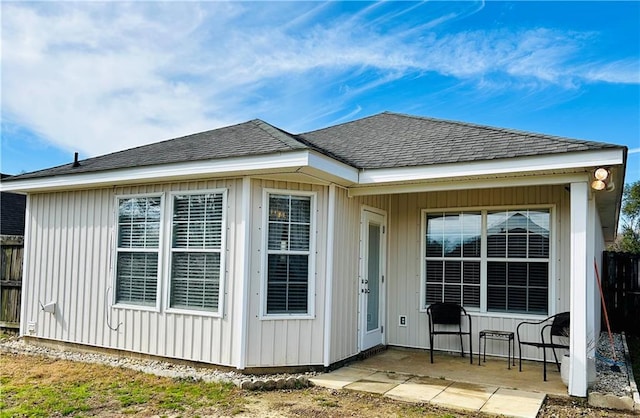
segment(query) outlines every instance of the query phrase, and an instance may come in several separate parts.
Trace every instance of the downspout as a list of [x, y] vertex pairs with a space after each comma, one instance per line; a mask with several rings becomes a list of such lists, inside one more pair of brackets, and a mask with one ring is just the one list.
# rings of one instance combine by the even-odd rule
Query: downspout
[[335, 184], [330, 184], [329, 191], [327, 225], [326, 257], [325, 280], [324, 337], [324, 349], [323, 347], [324, 360], [323, 364], [325, 368], [329, 367], [331, 359], [330, 352], [331, 347], [332, 297], [333, 271], [335, 224], [336, 192], [336, 188]]
[[250, 220], [251, 212], [251, 177], [243, 177], [242, 182], [242, 214], [241, 231], [236, 235], [244, 240], [241, 253], [239, 256], [242, 261], [242, 296], [240, 314], [240, 356], [237, 368], [242, 371], [246, 366], [247, 348], [249, 308], [250, 263], [251, 243], [251, 224]]

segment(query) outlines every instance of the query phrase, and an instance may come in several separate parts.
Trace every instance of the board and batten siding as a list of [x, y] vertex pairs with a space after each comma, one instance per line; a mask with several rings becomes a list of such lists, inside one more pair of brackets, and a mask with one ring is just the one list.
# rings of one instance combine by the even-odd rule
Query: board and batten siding
[[[25, 270], [24, 317], [21, 331], [23, 335], [60, 341], [230, 366], [238, 364], [239, 348], [234, 346], [235, 334], [242, 328], [233, 324], [234, 306], [241, 305], [241, 292], [236, 288], [243, 283], [233, 280], [237, 266], [242, 265], [242, 260], [234, 260], [239, 244], [235, 233], [242, 206], [242, 179], [185, 182], [30, 195], [25, 243], [28, 254]], [[221, 317], [166, 312], [163, 292], [168, 284], [166, 262], [169, 246], [170, 213], [164, 215], [164, 250], [160, 257], [161, 278], [158, 293], [161, 300], [160, 311], [111, 306], [115, 284], [113, 268], [115, 255], [114, 248], [117, 231], [116, 218], [116, 196], [156, 193], [165, 195], [164, 211], [169, 209], [169, 192], [226, 188], [227, 192], [225, 275], [221, 298], [223, 313]], [[54, 315], [41, 310], [41, 304], [56, 302]]]
[[[328, 212], [328, 186], [261, 179], [253, 179], [251, 185], [251, 214], [250, 275], [248, 308], [247, 351], [247, 367], [269, 367], [315, 365], [323, 365], [326, 269], [327, 216]], [[314, 257], [315, 271], [315, 285], [309, 288], [313, 295], [314, 316], [309, 318], [288, 318], [281, 316], [271, 317], [264, 315], [265, 303], [261, 286], [266, 285], [263, 258], [266, 249], [263, 242], [263, 234], [267, 225], [263, 225], [263, 211], [267, 204], [264, 194], [265, 189], [276, 190], [281, 194], [295, 193], [299, 191], [315, 193], [315, 230], [310, 232], [315, 242], [315, 254], [310, 255]]]
[[389, 196], [375, 196], [349, 197], [347, 191], [342, 188], [336, 188], [336, 204], [333, 267], [332, 305], [330, 361], [333, 363], [356, 355], [359, 351], [358, 342], [359, 332], [358, 327], [359, 275], [361, 216], [363, 205], [388, 211]]
[[[535, 205], [554, 205], [554, 210], [551, 222], [552, 251], [550, 255], [552, 265], [550, 291], [555, 297], [550, 306], [550, 314], [569, 310], [569, 263], [570, 249], [569, 194], [563, 186], [535, 186], [529, 187], [450, 191], [423, 193], [399, 194], [391, 196], [388, 226], [388, 248], [387, 319], [388, 325], [387, 344], [419, 348], [429, 348], [428, 327], [428, 315], [421, 308], [421, 265], [424, 261], [421, 252], [424, 235], [422, 228], [422, 210], [436, 209], [495, 208], [505, 207], [514, 208], [524, 208]], [[508, 314], [472, 313], [474, 353], [478, 348], [478, 331], [485, 329], [510, 330], [515, 332], [517, 323], [532, 316]], [[455, 351], [459, 351], [459, 341], [456, 337], [438, 336], [434, 343], [434, 348]], [[487, 344], [487, 354], [506, 355], [506, 344], [489, 340]], [[532, 349], [522, 353], [524, 357], [539, 358], [538, 350]], [[406, 315], [406, 326], [399, 326], [399, 315]], [[468, 338], [465, 343], [465, 350], [468, 350]]]

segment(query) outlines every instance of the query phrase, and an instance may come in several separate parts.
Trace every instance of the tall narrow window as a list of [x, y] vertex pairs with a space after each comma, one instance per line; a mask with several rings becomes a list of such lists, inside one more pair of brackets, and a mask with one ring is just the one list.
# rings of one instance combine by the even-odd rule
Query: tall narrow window
[[161, 197], [156, 196], [152, 197], [134, 197], [118, 199], [118, 226], [116, 272], [116, 302], [121, 303], [148, 306], [155, 306], [157, 299], [158, 269], [158, 258], [160, 237]]
[[266, 314], [309, 314], [310, 255], [312, 226], [312, 196], [269, 194], [268, 199], [267, 263], [267, 271]]
[[173, 201], [171, 264], [170, 304], [171, 308], [200, 310], [218, 312], [220, 292], [223, 236], [224, 194], [220, 193], [190, 194], [182, 194], [174, 196]]
[[487, 214], [487, 311], [518, 312], [540, 314], [548, 314], [549, 246], [549, 210], [517, 210], [515, 211], [492, 211]]
[[481, 214], [477, 212], [464, 213], [435, 213], [427, 215], [426, 248], [425, 270], [426, 274], [426, 304], [437, 302], [452, 302], [467, 307], [480, 308], [480, 274], [481, 252]]

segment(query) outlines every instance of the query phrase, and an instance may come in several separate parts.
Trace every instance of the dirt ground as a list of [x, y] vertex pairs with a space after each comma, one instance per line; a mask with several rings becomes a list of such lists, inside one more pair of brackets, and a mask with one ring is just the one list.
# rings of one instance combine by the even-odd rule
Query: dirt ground
[[[36, 381], [42, 390], [43, 385], [53, 390], [57, 387], [75, 388], [80, 382], [90, 382], [92, 390], [99, 393], [92, 397], [87, 409], [67, 414], [50, 408], [44, 416], [151, 417], [262, 417], [270, 418], [289, 417], [409, 417], [487, 417], [483, 414], [448, 410], [425, 404], [413, 404], [392, 400], [371, 394], [314, 387], [305, 389], [272, 391], [268, 392], [246, 391], [234, 388], [224, 394], [222, 401], [202, 404], [184, 399], [178, 403], [188, 406], [180, 411], [163, 407], [151, 397], [149, 402], [142, 402], [125, 407], [114, 398], [113, 387], [128, 383], [124, 390], [136, 390], [143, 387], [151, 387], [150, 391], [156, 394], [165, 391], [172, 379], [153, 376], [129, 370], [30, 356], [1, 353], [0, 358], [0, 374], [2, 385], [5, 389], [19, 384], [29, 392], [33, 392], [28, 385]], [[582, 400], [549, 398], [538, 417], [633, 417], [631, 413], [591, 408]], [[11, 408], [14, 401], [0, 386], [0, 416], [28, 416], [23, 414], [7, 414], [2, 407]], [[200, 386], [198, 382], [191, 382], [190, 387]], [[189, 390], [182, 388], [184, 394], [188, 395]], [[65, 396], [72, 396], [72, 392], [65, 392]]]

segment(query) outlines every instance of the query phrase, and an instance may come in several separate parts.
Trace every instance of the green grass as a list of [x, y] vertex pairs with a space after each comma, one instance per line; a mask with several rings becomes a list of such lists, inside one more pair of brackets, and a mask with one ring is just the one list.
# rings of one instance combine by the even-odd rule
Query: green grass
[[63, 361], [39, 358], [31, 358], [26, 361], [19, 361], [19, 357], [4, 355], [0, 359], [0, 417], [27, 416], [32, 417], [67, 416], [82, 416], [95, 415], [104, 410], [120, 414], [139, 414], [141, 410], [146, 411], [153, 415], [173, 415], [177, 414], [193, 415], [189, 411], [200, 410], [208, 410], [215, 415], [241, 409], [244, 402], [235, 387], [229, 384], [209, 383], [158, 377], [121, 369], [116, 369], [105, 366], [80, 364], [73, 364]]

